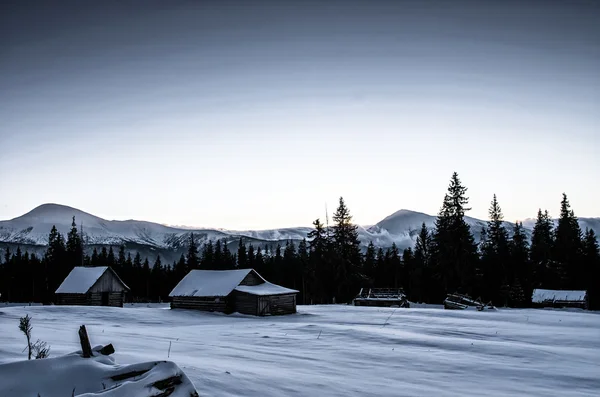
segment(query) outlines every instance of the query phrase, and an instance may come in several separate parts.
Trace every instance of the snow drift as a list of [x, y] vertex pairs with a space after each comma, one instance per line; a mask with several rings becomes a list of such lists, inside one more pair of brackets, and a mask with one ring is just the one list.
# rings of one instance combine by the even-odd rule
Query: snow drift
[[160, 361], [126, 365], [116, 365], [113, 359], [107, 356], [97, 355], [91, 358], [81, 358], [81, 351], [59, 357], [28, 361], [21, 361], [0, 365], [0, 396], [30, 397], [63, 397], [67, 396], [88, 397], [151, 397], [155, 396], [186, 397], [198, 397], [198, 393], [190, 380], [174, 362]]

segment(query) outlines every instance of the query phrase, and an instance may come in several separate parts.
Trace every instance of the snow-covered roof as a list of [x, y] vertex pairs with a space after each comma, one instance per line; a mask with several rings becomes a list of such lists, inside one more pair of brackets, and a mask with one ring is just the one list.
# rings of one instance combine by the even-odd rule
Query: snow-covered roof
[[241, 269], [239, 270], [192, 270], [179, 282], [169, 295], [171, 297], [177, 296], [200, 297], [224, 297], [229, 295], [243, 280], [253, 269]]
[[280, 295], [287, 294], [298, 293], [299, 291], [292, 289], [287, 288], [268, 282], [257, 285], [250, 286], [246, 285], [240, 285], [235, 288], [236, 292], [237, 291], [243, 292], [255, 295]]
[[581, 302], [585, 301], [586, 295], [586, 290], [557, 290], [537, 289], [533, 290], [532, 302], [536, 303], [540, 303], [548, 301], [560, 301]]
[[74, 267], [73, 269], [58, 288], [55, 293], [62, 293], [83, 294], [87, 292], [106, 271], [107, 271], [108, 267], [104, 266], [102, 267]]

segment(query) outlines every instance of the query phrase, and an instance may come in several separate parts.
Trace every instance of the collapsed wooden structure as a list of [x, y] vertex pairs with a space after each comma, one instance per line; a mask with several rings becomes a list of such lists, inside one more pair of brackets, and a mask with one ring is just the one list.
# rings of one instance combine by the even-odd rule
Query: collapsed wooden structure
[[353, 301], [353, 305], [358, 306], [367, 306], [390, 307], [397, 307], [408, 308], [410, 305], [402, 289], [394, 288], [361, 288], [360, 292]]
[[487, 310], [494, 310], [495, 308], [491, 302], [485, 304], [479, 299], [473, 299], [467, 295], [455, 293], [456, 294], [449, 294], [446, 298], [443, 303], [445, 309], [454, 310], [463, 310], [472, 309], [480, 311]]
[[122, 307], [124, 302], [125, 295], [129, 288], [110, 267], [75, 267], [69, 274], [55, 292], [56, 304], [61, 305], [113, 306], [116, 307]]
[[296, 295], [298, 291], [270, 283], [252, 269], [242, 269], [238, 270], [191, 270], [168, 295], [172, 298], [171, 309], [193, 309], [207, 311], [228, 313], [239, 312], [239, 313], [259, 316], [289, 314], [296, 312]]
[[532, 296], [532, 305], [535, 307], [544, 307], [561, 308], [566, 307], [586, 309], [588, 308], [588, 302], [587, 291], [583, 290], [560, 290], [534, 289]]

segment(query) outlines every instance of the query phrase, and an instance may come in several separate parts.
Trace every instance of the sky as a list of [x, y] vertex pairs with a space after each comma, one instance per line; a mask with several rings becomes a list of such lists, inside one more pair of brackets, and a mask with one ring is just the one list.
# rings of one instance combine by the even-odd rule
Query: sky
[[174, 225], [251, 229], [305, 226], [333, 211], [342, 195], [357, 224], [372, 225], [401, 208], [437, 214], [452, 174], [455, 170], [469, 190], [471, 216], [485, 219], [494, 193], [509, 221], [535, 217], [539, 207], [557, 217], [562, 193], [566, 192], [578, 217], [600, 217], [600, 3], [592, 1], [356, 1], [303, 2], [177, 1], [4, 1], [0, 7], [0, 219], [12, 219], [44, 203], [66, 204], [107, 219], [138, 219]]

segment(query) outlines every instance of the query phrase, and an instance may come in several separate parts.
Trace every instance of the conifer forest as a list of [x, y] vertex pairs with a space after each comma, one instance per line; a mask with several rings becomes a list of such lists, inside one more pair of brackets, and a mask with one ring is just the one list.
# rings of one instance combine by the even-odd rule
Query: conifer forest
[[469, 209], [467, 190], [455, 172], [451, 178], [433, 229], [422, 226], [414, 247], [401, 251], [394, 245], [386, 250], [371, 243], [363, 251], [358, 240], [357, 226], [353, 223], [351, 213], [341, 196], [330, 226], [325, 226], [321, 219], [316, 219], [306, 239], [273, 245], [254, 246], [240, 238], [237, 251], [232, 252], [222, 240], [210, 241], [199, 248], [192, 232], [189, 236], [187, 253], [171, 264], [163, 262], [160, 255], [151, 258], [128, 254], [123, 246], [95, 247], [91, 255], [84, 254], [84, 244], [75, 219], [67, 236], [61, 235], [54, 226], [49, 232], [47, 249], [42, 258], [18, 248], [14, 251], [8, 250], [0, 261], [0, 300], [16, 302], [52, 302], [55, 291], [74, 266], [111, 266], [131, 289], [128, 300], [138, 302], [165, 301], [175, 285], [192, 269], [218, 270], [242, 268], [253, 268], [271, 282], [300, 291], [297, 300], [301, 304], [349, 303], [363, 287], [402, 288], [412, 302], [441, 303], [448, 293], [463, 293], [492, 302], [497, 306], [529, 307], [534, 288], [588, 290], [589, 309], [600, 309], [600, 256], [598, 240], [594, 230], [581, 230], [566, 194], [562, 197], [557, 227], [546, 210], [539, 209], [531, 240], [525, 235], [522, 224], [518, 222], [510, 229], [505, 226], [501, 207], [495, 195], [491, 199], [488, 222], [481, 232], [481, 239], [478, 243], [464, 218]]

